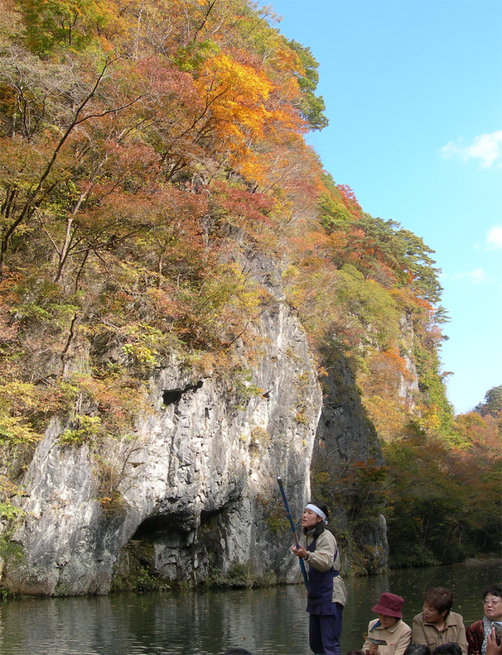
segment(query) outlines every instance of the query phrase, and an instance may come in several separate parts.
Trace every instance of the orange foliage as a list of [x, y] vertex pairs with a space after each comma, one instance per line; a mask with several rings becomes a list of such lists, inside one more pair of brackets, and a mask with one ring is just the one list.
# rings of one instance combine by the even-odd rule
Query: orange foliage
[[358, 202], [354, 192], [349, 185], [339, 184], [336, 188], [340, 191], [341, 199], [346, 208], [357, 218], [361, 216], [362, 210]]

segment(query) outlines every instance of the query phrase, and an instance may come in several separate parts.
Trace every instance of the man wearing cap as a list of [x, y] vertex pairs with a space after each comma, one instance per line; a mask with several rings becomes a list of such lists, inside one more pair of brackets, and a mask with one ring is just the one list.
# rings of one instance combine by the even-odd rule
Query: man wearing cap
[[404, 604], [404, 599], [397, 595], [386, 592], [381, 594], [379, 602], [371, 610], [377, 613], [378, 619], [371, 620], [368, 627], [368, 634], [365, 642], [363, 646], [363, 651], [368, 655], [402, 655], [411, 641], [412, 631], [410, 627], [402, 621], [402, 608]]

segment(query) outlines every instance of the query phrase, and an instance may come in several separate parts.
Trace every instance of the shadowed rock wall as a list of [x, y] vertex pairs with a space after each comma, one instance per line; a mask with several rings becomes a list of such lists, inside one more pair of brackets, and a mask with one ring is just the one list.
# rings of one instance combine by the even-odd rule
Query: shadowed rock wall
[[332, 510], [331, 526], [342, 546], [342, 565], [364, 573], [381, 571], [387, 567], [389, 550], [381, 497], [371, 493], [371, 489], [363, 489], [358, 480], [358, 464], [363, 463], [377, 469], [385, 464], [374, 426], [366, 416], [354, 377], [347, 362], [343, 357], [339, 357], [330, 365], [329, 374], [323, 380], [324, 395], [322, 413], [319, 421], [313, 455], [313, 488], [325, 497]]

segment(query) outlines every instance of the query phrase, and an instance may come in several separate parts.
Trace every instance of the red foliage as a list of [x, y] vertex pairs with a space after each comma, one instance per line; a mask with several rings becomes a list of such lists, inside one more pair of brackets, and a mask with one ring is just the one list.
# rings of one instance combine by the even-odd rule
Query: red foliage
[[360, 217], [362, 210], [358, 202], [354, 192], [350, 186], [342, 184], [337, 185], [337, 187], [340, 192], [342, 201], [346, 208], [356, 217]]
[[262, 193], [254, 193], [242, 188], [230, 186], [224, 182], [217, 180], [211, 186], [211, 203], [213, 211], [218, 215], [237, 225], [243, 225], [250, 221], [257, 221], [260, 223], [272, 224], [269, 215], [274, 205], [274, 199]]

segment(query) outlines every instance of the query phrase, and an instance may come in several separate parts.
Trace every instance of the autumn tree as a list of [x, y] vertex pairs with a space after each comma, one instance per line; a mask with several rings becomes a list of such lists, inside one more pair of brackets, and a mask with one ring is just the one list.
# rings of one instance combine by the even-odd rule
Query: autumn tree
[[[227, 350], [239, 335], [245, 335], [268, 301], [268, 294], [246, 272], [244, 234], [247, 242], [271, 252], [289, 247], [291, 232], [281, 232], [281, 224], [292, 227], [290, 189], [300, 198], [314, 197], [320, 164], [302, 139], [306, 131], [323, 123], [320, 113], [309, 123], [306, 106], [315, 102], [316, 62], [299, 47], [293, 48], [269, 23], [270, 14], [242, 0], [223, 2], [101, 2], [97, 0], [3, 0], [0, 87], [1, 184], [0, 267], [4, 329], [9, 347], [3, 350], [5, 385], [19, 378], [30, 384], [29, 394], [65, 384], [94, 411], [108, 404], [103, 395], [106, 384], [124, 398], [132, 387], [129, 372], [144, 378], [171, 348]], [[95, 375], [89, 380], [74, 376], [84, 352], [91, 353]], [[108, 348], [121, 354], [113, 367], [101, 356]], [[6, 390], [5, 417], [16, 411]], [[313, 183], [298, 182], [308, 168]]]

